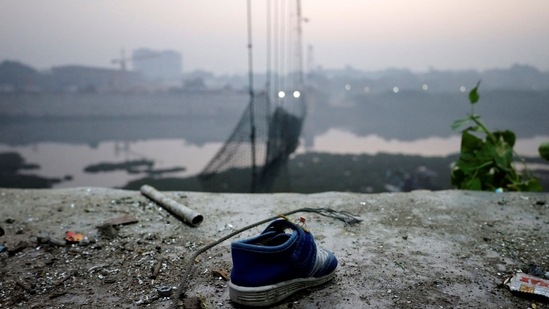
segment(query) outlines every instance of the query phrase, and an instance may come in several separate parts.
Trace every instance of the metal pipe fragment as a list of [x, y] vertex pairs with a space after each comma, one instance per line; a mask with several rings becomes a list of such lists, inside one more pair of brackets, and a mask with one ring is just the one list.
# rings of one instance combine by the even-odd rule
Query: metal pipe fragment
[[167, 197], [161, 193], [151, 186], [147, 185], [143, 185], [140, 189], [141, 193], [151, 199], [157, 203], [169, 212], [178, 219], [192, 226], [196, 226], [200, 224], [203, 220], [203, 216], [195, 211], [179, 203], [172, 199]]

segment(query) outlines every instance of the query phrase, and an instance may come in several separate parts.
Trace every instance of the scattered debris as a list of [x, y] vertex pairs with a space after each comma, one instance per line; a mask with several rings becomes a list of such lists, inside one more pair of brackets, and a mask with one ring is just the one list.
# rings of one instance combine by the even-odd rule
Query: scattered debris
[[[237, 231], [248, 222], [304, 205], [313, 205], [360, 213], [365, 224], [353, 226], [344, 221], [337, 221], [307, 214], [295, 214], [307, 217], [306, 222], [327, 247], [335, 245], [341, 265], [335, 283], [324, 292], [314, 293], [306, 292], [272, 309], [316, 307], [385, 307], [389, 304], [396, 308], [447, 307], [476, 307], [535, 308], [546, 308], [547, 297], [524, 295], [495, 287], [494, 282], [513, 275], [514, 268], [543, 279], [548, 270], [547, 223], [548, 205], [537, 206], [537, 200], [549, 200], [549, 196], [535, 193], [527, 201], [520, 198], [518, 193], [491, 194], [474, 192], [418, 193], [387, 195], [350, 195], [335, 193], [308, 196], [292, 195], [261, 195], [239, 196], [216, 194], [170, 192], [165, 194], [184, 204], [198, 209], [211, 219], [194, 228], [180, 224], [166, 224], [166, 214], [160, 207], [137, 192], [98, 189], [77, 188], [42, 191], [0, 189], [0, 204], [5, 206], [18, 199], [18, 207], [1, 207], [0, 224], [5, 232], [0, 241], [6, 247], [0, 255], [0, 308], [52, 308], [107, 307], [113, 303], [122, 308], [169, 308], [169, 303], [177, 298], [177, 309], [185, 303], [186, 308], [234, 308], [228, 297], [228, 281], [223, 281], [224, 270], [230, 278], [230, 253], [227, 240], [212, 248], [208, 254], [202, 253], [200, 264], [191, 266], [196, 271], [191, 272], [181, 294], [177, 291], [188, 265], [194, 262], [194, 254], [224, 234]], [[103, 229], [112, 232], [113, 238], [108, 240], [99, 225], [126, 214], [139, 218], [139, 223], [113, 226], [107, 223]], [[65, 231], [80, 232], [89, 238], [90, 246], [66, 243]], [[399, 281], [383, 283], [382, 289], [367, 289], [381, 277], [398, 277]], [[13, 249], [21, 240], [28, 244], [10, 258], [6, 249]], [[472, 264], [479, 269], [474, 272], [444, 272], [449, 268], [469, 268]], [[504, 195], [510, 208], [495, 204]], [[13, 218], [13, 224], [5, 223], [6, 218]], [[94, 209], [93, 213], [85, 213], [86, 209]], [[78, 206], [70, 210], [71, 202]], [[263, 204], [261, 211], [256, 207]]]
[[36, 292], [33, 286], [29, 284], [25, 281], [21, 279], [16, 281], [16, 284], [22, 288], [26, 291], [31, 294], [35, 294]]
[[161, 286], [157, 288], [158, 295], [161, 297], [169, 297], [172, 295], [173, 289], [172, 287], [168, 286]]
[[68, 293], [67, 291], [62, 291], [60, 292], [54, 293], [49, 295], [48, 297], [49, 299], [53, 299], [64, 295]]
[[66, 245], [66, 242], [64, 242], [60, 240], [52, 238], [48, 240], [48, 244], [52, 246], [63, 247], [67, 246]]
[[75, 232], [67, 231], [64, 233], [66, 234], [65, 239], [68, 243], [78, 243], [86, 238], [86, 237], [84, 234]]
[[164, 260], [163, 258], [160, 258], [152, 269], [152, 274], [150, 276], [151, 279], [155, 279], [157, 278]]
[[216, 270], [212, 270], [212, 274], [214, 277], [221, 278], [226, 281], [229, 281], [230, 278], [228, 273], [225, 271], [221, 269], [214, 269]]
[[59, 280], [52, 285], [57, 286], [59, 286], [65, 282], [66, 281], [73, 276], [75, 276], [79, 273], [77, 271], [73, 271], [71, 274], [64, 277]]
[[404, 272], [406, 270], [402, 262], [394, 261], [395, 265], [399, 266]]
[[100, 264], [102, 265], [97, 265], [92, 267], [88, 269], [88, 272], [90, 272], [94, 271], [98, 269], [102, 269], [107, 267], [110, 265], [106, 264]]
[[183, 308], [188, 309], [200, 309], [205, 308], [205, 306], [204, 302], [201, 298], [197, 297], [188, 297], [190, 298], [185, 298], [183, 301]]
[[107, 224], [109, 224], [113, 226], [124, 225], [126, 225], [136, 223], [138, 222], [138, 219], [130, 215], [124, 215], [122, 216], [116, 217], [108, 220], [104, 223]]
[[45, 244], [49, 243], [49, 242], [51, 238], [49, 234], [41, 231], [36, 234], [36, 239], [38, 244]]
[[15, 247], [8, 248], [8, 253], [11, 257], [12, 256], [23, 250], [28, 247], [28, 243], [24, 241], [21, 241], [14, 246]]
[[135, 303], [135, 305], [140, 306], [144, 306], [149, 305], [160, 298], [160, 296], [156, 295], [154, 296], [148, 297], [148, 296], [143, 299], [141, 299]]
[[531, 275], [520, 272], [516, 272], [514, 276], [505, 280], [504, 284], [508, 286], [511, 291], [524, 293], [529, 294], [542, 296], [549, 297], [549, 280], [545, 280], [541, 278]]
[[[6, 247], [2, 244], [0, 242], [0, 252], [1, 254], [4, 250], [5, 252]], [[5, 232], [1, 226], [0, 228], [0, 236], [2, 236], [6, 233]]]
[[112, 225], [108, 223], [99, 226], [97, 226], [98, 232], [101, 237], [105, 239], [110, 240], [114, 239], [118, 237], [118, 229], [117, 229]]

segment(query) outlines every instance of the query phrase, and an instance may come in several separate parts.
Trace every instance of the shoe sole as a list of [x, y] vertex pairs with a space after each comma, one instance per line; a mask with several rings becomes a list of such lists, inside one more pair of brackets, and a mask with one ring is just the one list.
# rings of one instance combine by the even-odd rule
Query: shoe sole
[[229, 282], [229, 292], [231, 301], [246, 306], [252, 306], [256, 307], [261, 306], [268, 306], [278, 302], [301, 290], [312, 287], [317, 286], [332, 280], [335, 275], [335, 269], [333, 272], [325, 276], [317, 278], [313, 277], [307, 278], [300, 278], [294, 279], [271, 285], [256, 287], [242, 287]]

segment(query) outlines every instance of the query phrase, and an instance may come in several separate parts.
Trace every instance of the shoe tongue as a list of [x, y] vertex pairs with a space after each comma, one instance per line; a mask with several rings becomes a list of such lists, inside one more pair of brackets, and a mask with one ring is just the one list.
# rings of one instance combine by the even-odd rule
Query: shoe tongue
[[271, 231], [275, 231], [278, 233], [283, 233], [288, 229], [297, 230], [298, 228], [296, 225], [285, 219], [279, 219], [274, 221], [265, 229], [263, 233], [265, 233]]
[[284, 219], [280, 219], [272, 222], [261, 234], [261, 239], [260, 244], [265, 245], [272, 246], [279, 245], [287, 241], [298, 228], [292, 223]]
[[267, 245], [274, 246], [280, 245], [286, 242], [291, 236], [292, 235], [284, 233], [280, 233], [272, 238]]
[[255, 243], [256, 245], [265, 246], [275, 246], [280, 245], [287, 241], [291, 236], [291, 234], [288, 234], [283, 231], [271, 230], [267, 230], [262, 233], [260, 237], [256, 239]]

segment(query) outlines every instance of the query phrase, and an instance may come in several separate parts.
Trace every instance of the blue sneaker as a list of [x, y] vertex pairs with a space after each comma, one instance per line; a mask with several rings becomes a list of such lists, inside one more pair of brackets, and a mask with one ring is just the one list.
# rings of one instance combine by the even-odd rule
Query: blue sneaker
[[[300, 290], [325, 283], [333, 278], [338, 263], [333, 253], [316, 246], [313, 235], [285, 219], [274, 220], [259, 236], [243, 240], [233, 242], [231, 246], [233, 265], [229, 286], [230, 298], [235, 303], [248, 306], [266, 306], [274, 304]], [[286, 230], [291, 230], [291, 233], [286, 233]]]

